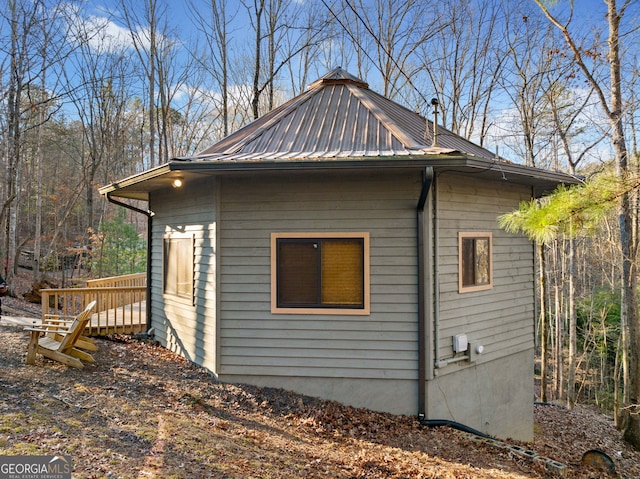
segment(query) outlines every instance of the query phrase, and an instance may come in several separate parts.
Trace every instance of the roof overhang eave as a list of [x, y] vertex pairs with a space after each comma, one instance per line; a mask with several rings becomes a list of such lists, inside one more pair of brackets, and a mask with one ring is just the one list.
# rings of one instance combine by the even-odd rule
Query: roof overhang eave
[[420, 169], [431, 167], [436, 170], [472, 174], [529, 184], [541, 190], [549, 191], [559, 184], [577, 184], [580, 180], [568, 174], [528, 167], [499, 160], [487, 160], [466, 155], [450, 154], [412, 155], [388, 157], [353, 157], [342, 159], [338, 158], [258, 160], [254, 161], [212, 160], [198, 160], [174, 159], [163, 165], [99, 188], [100, 194], [140, 200], [148, 200], [149, 192], [170, 186], [175, 178], [213, 176], [228, 173], [247, 173], [260, 171], [283, 172], [297, 171], [332, 170]]
[[180, 176], [179, 162], [171, 162], [171, 161], [162, 165], [125, 178], [99, 188], [98, 193], [105, 196], [115, 196], [141, 200], [148, 200], [148, 194], [151, 189], [146, 189], [144, 185], [148, 185], [152, 184], [157, 185], [161, 182], [170, 185], [173, 180]]

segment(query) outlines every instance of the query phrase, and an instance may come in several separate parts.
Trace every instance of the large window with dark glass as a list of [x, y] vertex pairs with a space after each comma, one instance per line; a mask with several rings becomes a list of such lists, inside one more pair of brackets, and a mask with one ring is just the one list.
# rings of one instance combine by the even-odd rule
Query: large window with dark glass
[[492, 287], [492, 237], [491, 233], [465, 232], [459, 232], [459, 292], [468, 292], [489, 289]]
[[368, 312], [368, 278], [369, 270], [368, 247], [368, 235], [364, 233], [337, 233], [333, 235], [274, 233], [272, 240], [272, 294], [272, 309], [276, 312], [304, 309], [308, 310], [339, 311], [351, 310], [352, 314]]

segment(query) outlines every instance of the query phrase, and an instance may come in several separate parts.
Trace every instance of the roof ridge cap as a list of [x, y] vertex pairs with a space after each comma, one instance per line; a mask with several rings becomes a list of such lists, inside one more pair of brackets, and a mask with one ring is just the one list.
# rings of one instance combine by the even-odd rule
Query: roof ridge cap
[[307, 91], [317, 89], [325, 85], [340, 84], [352, 84], [362, 88], [368, 89], [369, 85], [367, 82], [348, 72], [340, 67], [336, 67], [318, 79], [308, 85]]

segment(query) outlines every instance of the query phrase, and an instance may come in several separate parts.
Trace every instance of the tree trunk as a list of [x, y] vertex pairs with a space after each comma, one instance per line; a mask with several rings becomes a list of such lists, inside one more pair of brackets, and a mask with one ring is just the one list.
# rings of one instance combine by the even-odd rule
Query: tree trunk
[[629, 394], [629, 402], [625, 405], [626, 425], [624, 432], [624, 438], [637, 449], [640, 449], [640, 333], [637, 303], [637, 284], [634, 263], [632, 259], [634, 251], [631, 235], [631, 217], [629, 209], [629, 195], [625, 194], [621, 203], [620, 224], [623, 253], [622, 295], [624, 315], [628, 324], [629, 336], [629, 384], [628, 388]]
[[[33, 258], [33, 279], [34, 285], [40, 281], [40, 263], [42, 227], [42, 194], [43, 172], [42, 164], [43, 160], [42, 137], [42, 127], [43, 119], [41, 110], [38, 130], [37, 133], [37, 146], [35, 158], [36, 164], [35, 166], [36, 182], [35, 186], [36, 190], [35, 194], [36, 198], [35, 224]], [[46, 91], [44, 83], [44, 74], [43, 77], [42, 92]]]
[[7, 136], [8, 140], [7, 155], [7, 192], [4, 204], [5, 216], [5, 252], [4, 277], [8, 284], [12, 286], [14, 273], [14, 263], [16, 248], [16, 209], [15, 202], [17, 187], [17, 170], [21, 153], [20, 110], [20, 100], [22, 92], [22, 80], [20, 70], [19, 35], [20, 35], [16, 2], [12, 1], [9, 5], [10, 9], [11, 38], [10, 55], [10, 77], [7, 95], [8, 103], [8, 129]]
[[[626, 410], [628, 415], [628, 419], [624, 434], [625, 439], [636, 448], [640, 450], [640, 375], [640, 320], [638, 316], [636, 267], [635, 269], [636, 248], [632, 225], [633, 221], [632, 200], [630, 192], [626, 192], [621, 198], [619, 210], [620, 237], [622, 252], [622, 282], [623, 314], [626, 318], [629, 329], [629, 344], [631, 353], [629, 359], [630, 374], [629, 395], [629, 403]], [[625, 141], [619, 45], [619, 26], [622, 14], [616, 10], [616, 0], [607, 0], [609, 27], [609, 54], [611, 82], [611, 101], [610, 120], [612, 128], [614, 149], [617, 161], [618, 170], [621, 180], [626, 180], [629, 173], [627, 150]]]
[[156, 66], [156, 59], [157, 49], [156, 40], [156, 27], [155, 14], [156, 0], [149, 0], [149, 33], [150, 37], [149, 54], [149, 73], [148, 77], [149, 87], [149, 103], [148, 107], [149, 121], [149, 168], [155, 167], [155, 148], [156, 126], [155, 88], [156, 76], [155, 70]]
[[[561, 400], [565, 399], [564, 388], [564, 340], [565, 336], [564, 331], [564, 322], [560, 304], [560, 293], [556, 292], [556, 310], [557, 314], [555, 316], [555, 347], [554, 351], [555, 357], [555, 367], [554, 398], [557, 400]], [[556, 287], [557, 291], [560, 287]]]
[[576, 400], [575, 378], [576, 374], [577, 338], [577, 318], [575, 304], [575, 253], [575, 241], [572, 237], [568, 242], [568, 279], [567, 283], [568, 291], [569, 338], [569, 351], [568, 364], [567, 387], [567, 406], [570, 410], [574, 407]]
[[547, 328], [548, 330], [547, 321], [546, 290], [546, 282], [545, 273], [546, 263], [543, 244], [538, 244], [539, 270], [540, 308], [540, 341], [541, 351], [540, 358], [541, 364], [540, 368], [541, 382], [541, 387], [540, 396], [542, 402], [547, 402], [547, 358], [548, 354], [547, 349]]
[[[609, 93], [608, 98], [604, 87], [593, 74], [583, 57], [583, 52], [569, 31], [568, 27], [552, 15], [542, 0], [535, 0], [546, 16], [562, 33], [577, 65], [593, 88], [610, 125], [618, 175], [621, 181], [627, 180], [630, 170], [628, 166], [628, 156], [625, 139], [625, 126], [624, 107], [622, 95], [622, 71], [620, 53], [620, 24], [627, 7], [632, 3], [628, 0], [622, 2], [622, 6], [618, 10], [617, 0], [604, 0], [608, 11], [606, 17], [608, 23], [607, 56], [609, 71]], [[636, 448], [640, 450], [640, 411], [638, 411], [640, 400], [640, 327], [637, 303], [637, 281], [635, 268], [636, 250], [636, 239], [633, 234], [633, 217], [631, 193], [627, 192], [621, 198], [619, 205], [620, 244], [622, 252], [622, 272], [621, 283], [622, 307], [621, 316], [627, 322], [629, 329], [629, 402], [625, 408], [627, 419], [623, 437]]]
[[253, 115], [254, 119], [259, 118], [259, 104], [261, 92], [260, 85], [261, 59], [261, 47], [262, 35], [261, 31], [262, 23], [262, 16], [265, 4], [265, 0], [255, 0], [255, 58], [253, 82], [253, 97], [252, 101]]

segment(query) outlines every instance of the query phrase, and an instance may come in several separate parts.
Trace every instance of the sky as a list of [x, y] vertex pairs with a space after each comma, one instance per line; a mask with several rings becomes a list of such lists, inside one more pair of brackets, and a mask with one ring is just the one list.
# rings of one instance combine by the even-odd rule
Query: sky
[[[87, 1], [84, 5], [86, 9], [83, 15], [87, 22], [98, 22], [106, 25], [110, 37], [116, 44], [132, 46], [131, 36], [126, 24], [122, 19], [122, 11], [121, 0], [103, 0], [99, 1]], [[202, 11], [206, 11], [208, 0], [159, 0], [162, 9], [166, 11], [170, 30], [174, 37], [186, 45], [198, 34], [193, 22], [192, 5], [203, 5]], [[577, 24], [584, 24], [586, 28], [594, 20], [600, 21], [606, 14], [606, 8], [604, 0], [573, 0], [575, 4], [574, 16]], [[229, 0], [232, 9], [236, 9], [237, 13], [234, 18], [233, 27], [233, 36], [237, 42], [249, 46], [253, 39], [248, 17], [245, 7], [237, 0]], [[639, 0], [633, 0], [631, 10], [635, 16], [640, 12]], [[557, 0], [555, 8], [564, 9], [571, 0]], [[346, 0], [325, 0], [328, 5], [339, 5]], [[294, 0], [298, 2], [313, 1], [322, 9], [324, 4], [319, 0]], [[140, 6], [144, 4], [143, 0], [123, 0]], [[365, 78], [375, 89], [376, 79]], [[135, 25], [138, 31], [143, 32], [146, 27], [142, 25]], [[377, 72], [369, 73], [379, 78]], [[350, 65], [340, 65], [348, 69]], [[244, 31], [248, 34], [236, 34]], [[330, 65], [327, 69], [339, 65]], [[535, 0], [530, 0], [533, 6]], [[319, 76], [324, 73], [319, 71]], [[372, 2], [376, 0], [364, 0]], [[239, 44], [236, 49], [241, 48]]]
[[[86, 4], [87, 8], [85, 18], [87, 22], [106, 22], [109, 35], [116, 44], [132, 46], [130, 33], [122, 20], [120, 0], [105, 0], [101, 2], [90, 2]], [[164, 1], [160, 0], [167, 12], [167, 18], [170, 23], [170, 27], [176, 38], [181, 39], [187, 44], [189, 40], [196, 32], [189, 12], [192, 4], [199, 4], [205, 0], [177, 1]], [[574, 13], [576, 19], [579, 23], [583, 22], [585, 27], [594, 20], [599, 20], [605, 15], [606, 7], [603, 0], [575, 0], [576, 7]], [[237, 0], [229, 2], [236, 7], [238, 12], [234, 20], [234, 26], [236, 32], [245, 30], [249, 33], [250, 29], [245, 8]], [[501, 116], [496, 117], [496, 135], [500, 135], [500, 121], [505, 122], [505, 125], [513, 121], [514, 112], [507, 107], [502, 112]], [[365, 79], [375, 91], [381, 91], [377, 86], [379, 75], [374, 71], [370, 71], [370, 77]], [[235, 35], [240, 43], [244, 41], [248, 45], [252, 41], [251, 34], [245, 35]], [[565, 8], [568, 3], [568, 0], [560, 0], [554, 8]], [[499, 110], [499, 98], [495, 99], [494, 109]], [[609, 150], [597, 154], [602, 157], [610, 155]], [[142, 0], [131, 0], [137, 5], [142, 5]], [[142, 32], [145, 26], [137, 25], [138, 32]], [[327, 1], [327, 3], [340, 3], [340, 0]], [[426, 94], [429, 98], [433, 96], [430, 92]], [[320, 0], [315, 0], [320, 5]], [[348, 69], [349, 66], [342, 65]], [[313, 81], [315, 77], [308, 80]]]
[[[130, 32], [123, 18], [121, 0], [80, 0], [79, 22], [104, 25], [107, 32], [107, 38], [96, 39], [93, 49], [103, 49], [110, 42], [121, 47], [126, 47], [132, 58], [136, 58]], [[193, 4], [204, 6], [208, 0], [158, 0], [166, 11], [166, 16], [173, 39], [187, 47], [198, 33], [192, 21], [190, 10]], [[251, 48], [253, 33], [250, 26], [246, 10], [237, 0], [229, 0], [229, 4], [235, 7], [237, 13], [234, 19], [233, 36], [236, 42], [234, 46], [236, 55], [244, 47]], [[587, 29], [592, 20], [602, 24], [606, 8], [603, 0], [575, 0], [575, 16]], [[501, 106], [499, 98], [495, 98], [493, 108], [503, 115], [496, 115], [495, 120], [497, 127], [501, 121], [506, 124], [513, 121], [513, 113], [508, 106]], [[373, 90], [382, 93], [379, 73], [371, 69], [365, 79]], [[336, 65], [319, 65], [307, 80], [307, 84], [314, 80]], [[640, 1], [634, 0], [629, 14], [636, 15], [640, 8]], [[146, 25], [134, 23], [133, 28], [144, 37]], [[251, 78], [247, 78], [245, 84], [239, 84], [235, 86], [237, 93], [247, 88]], [[144, 6], [144, 0], [124, 0], [141, 8]], [[202, 88], [204, 84], [191, 84], [185, 83], [183, 92], [194, 87]], [[330, 4], [339, 5], [347, 0], [324, 0]], [[319, 8], [323, 8], [323, 3], [319, 0], [297, 0], [301, 1], [313, 1]], [[351, 65], [340, 65], [353, 73], [358, 73]], [[426, 98], [432, 98], [436, 92], [422, 92]], [[558, 7], [566, 6], [568, 0], [559, 0]], [[182, 59], [186, 62], [188, 52], [182, 51]], [[49, 0], [54, 4], [59, 4], [57, 0]], [[426, 107], [422, 113], [429, 111]]]

